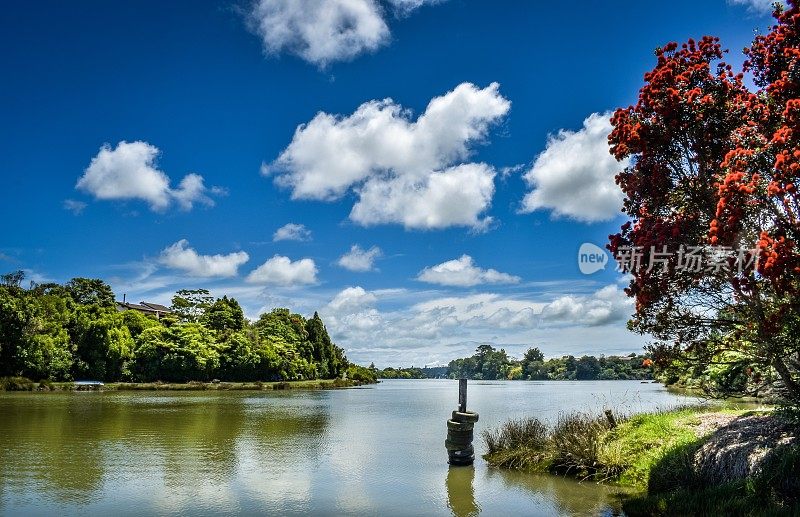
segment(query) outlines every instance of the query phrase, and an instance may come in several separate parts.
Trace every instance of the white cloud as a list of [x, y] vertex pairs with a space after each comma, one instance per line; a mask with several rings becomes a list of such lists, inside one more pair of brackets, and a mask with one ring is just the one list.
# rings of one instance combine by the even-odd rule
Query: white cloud
[[[728, 0], [728, 3], [732, 5], [745, 6], [750, 12], [761, 14], [769, 14], [773, 12], [775, 0]], [[778, 2], [785, 7], [785, 2]]]
[[350, 213], [350, 219], [364, 226], [370, 226], [379, 224], [398, 223], [409, 229], [439, 229], [454, 226], [466, 226], [478, 231], [486, 229], [494, 219], [488, 216], [480, 217], [490, 205], [494, 192], [494, 170], [484, 163], [458, 165], [438, 172], [433, 172], [426, 178], [420, 181], [413, 181], [406, 178], [396, 178], [390, 179], [370, 178], [358, 192], [359, 198]]
[[89, 193], [97, 199], [109, 200], [139, 199], [149, 203], [152, 210], [161, 211], [167, 208], [174, 200], [183, 210], [190, 210], [195, 202], [211, 206], [215, 203], [206, 194], [220, 194], [224, 190], [214, 186], [210, 191], [205, 187], [203, 177], [197, 174], [187, 174], [175, 189], [170, 187], [170, 178], [162, 171], [157, 168], [156, 160], [160, 152], [158, 148], [148, 143], [141, 141], [128, 142], [122, 141], [113, 149], [107, 144], [102, 147], [77, 182], [76, 188]]
[[[383, 9], [377, 0], [257, 0], [249, 14], [249, 22], [253, 29], [261, 38], [266, 52], [273, 55], [288, 52], [322, 68], [333, 62], [350, 60], [359, 55], [374, 51], [388, 43], [391, 35]], [[434, 4], [441, 0], [386, 0], [399, 15], [406, 15], [425, 4]]]
[[86, 207], [87, 203], [71, 199], [65, 199], [62, 206], [66, 210], [71, 211], [75, 215], [80, 215]]
[[275, 255], [250, 273], [247, 278], [248, 282], [253, 283], [283, 286], [304, 285], [317, 283], [317, 276], [318, 270], [313, 259], [305, 258], [296, 261], [292, 261], [287, 257], [279, 255]]
[[378, 300], [375, 294], [368, 292], [359, 286], [354, 287], [349, 287], [344, 289], [335, 295], [329, 303], [327, 307], [338, 313], [349, 311], [357, 310], [370, 305]]
[[[405, 291], [368, 291], [360, 287], [349, 287], [336, 294], [320, 311], [333, 339], [347, 350], [350, 359], [385, 363], [388, 358], [393, 358], [394, 364], [421, 364], [439, 361], [445, 364], [454, 358], [472, 354], [477, 343], [511, 343], [509, 352], [520, 355], [530, 346], [539, 346], [549, 356], [630, 352], [640, 349], [646, 338], [628, 332], [624, 323], [632, 311], [631, 301], [618, 286], [610, 285], [597, 290], [576, 294], [550, 293], [544, 298], [534, 294], [515, 296], [487, 293], [442, 297], [433, 292]], [[394, 308], [386, 311], [386, 305]]]
[[621, 321], [627, 319], [632, 313], [632, 300], [626, 296], [623, 290], [617, 286], [609, 285], [597, 291], [591, 296], [577, 296], [567, 295], [559, 297], [546, 305], [542, 310], [542, 318], [548, 322], [557, 323], [578, 324], [589, 326], [603, 325], [615, 321]]
[[250, 260], [248, 255], [245, 251], [233, 252], [229, 254], [203, 255], [198, 254], [196, 250], [188, 246], [188, 240], [182, 239], [164, 249], [158, 259], [161, 264], [171, 268], [181, 270], [194, 277], [232, 277], [238, 275], [238, 267]]
[[360, 272], [370, 271], [374, 269], [374, 260], [382, 255], [380, 248], [374, 246], [367, 250], [362, 249], [359, 245], [353, 245], [349, 251], [340, 257], [336, 264], [351, 271]]
[[400, 11], [401, 14], [405, 14], [427, 4], [434, 4], [439, 3], [446, 0], [387, 0], [393, 7]]
[[456, 226], [482, 227], [490, 220], [482, 215], [490, 205], [494, 190], [495, 169], [483, 163], [461, 163], [469, 157], [473, 145], [487, 136], [489, 128], [510, 110], [510, 102], [500, 95], [497, 82], [481, 89], [470, 83], [462, 83], [452, 91], [431, 100], [423, 114], [413, 121], [409, 112], [390, 99], [365, 102], [351, 115], [345, 117], [319, 112], [309, 123], [298, 126], [291, 143], [272, 164], [263, 168], [264, 174], [277, 174], [276, 183], [291, 189], [293, 199], [337, 200], [352, 190], [359, 197], [349, 216], [352, 220], [365, 226], [384, 223], [401, 223], [407, 228], [429, 229]]
[[521, 278], [492, 269], [483, 269], [475, 265], [472, 257], [465, 254], [456, 259], [423, 269], [417, 276], [417, 280], [425, 282], [447, 286], [469, 287], [481, 284], [499, 284], [518, 283]]
[[527, 213], [540, 209], [551, 209], [554, 216], [560, 216], [586, 222], [607, 221], [619, 215], [624, 195], [615, 182], [615, 175], [625, 167], [628, 162], [617, 162], [609, 152], [608, 136], [612, 128], [609, 113], [594, 113], [584, 120], [582, 129], [577, 131], [561, 130], [555, 135], [549, 136], [546, 148], [536, 159], [532, 167], [523, 177], [531, 190], [523, 199], [521, 211]]
[[273, 236], [273, 241], [277, 242], [278, 241], [290, 240], [297, 241], [307, 241], [311, 239], [311, 231], [302, 224], [288, 223], [287, 224], [277, 229]]
[[323, 67], [332, 62], [351, 59], [360, 54], [375, 50], [387, 42], [390, 36], [389, 28], [383, 18], [379, 5], [373, 0], [260, 0], [255, 3], [250, 18], [256, 32], [261, 37], [266, 51], [271, 54], [278, 54], [285, 51], [297, 55], [306, 61]]

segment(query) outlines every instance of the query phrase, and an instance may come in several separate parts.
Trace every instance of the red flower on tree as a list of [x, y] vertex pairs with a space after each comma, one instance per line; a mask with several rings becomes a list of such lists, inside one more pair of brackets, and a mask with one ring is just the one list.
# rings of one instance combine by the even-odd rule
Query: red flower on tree
[[[617, 176], [617, 182], [625, 194], [624, 210], [631, 219], [610, 240], [608, 247], [616, 256], [622, 247], [641, 247], [646, 264], [652, 252], [666, 249], [674, 253], [660, 267], [631, 271], [633, 278], [626, 292], [637, 301], [632, 327], [659, 340], [651, 349], [658, 364], [665, 357], [680, 355], [709, 363], [719, 352], [735, 350], [777, 372], [789, 397], [800, 401], [800, 203], [797, 186], [800, 181], [800, 8], [791, 0], [786, 11], [776, 10], [777, 23], [767, 35], [758, 36], [746, 53], [747, 59], [741, 74], [723, 61], [724, 53], [717, 38], [707, 37], [680, 45], [674, 42], [656, 50], [656, 67], [645, 75], [636, 105], [617, 110], [612, 117], [611, 152], [618, 159], [632, 158], [632, 165]], [[738, 268], [732, 261], [716, 270], [681, 268], [679, 248], [710, 246], [744, 251]], [[758, 91], [751, 91], [745, 86], [743, 73], [751, 74]]]

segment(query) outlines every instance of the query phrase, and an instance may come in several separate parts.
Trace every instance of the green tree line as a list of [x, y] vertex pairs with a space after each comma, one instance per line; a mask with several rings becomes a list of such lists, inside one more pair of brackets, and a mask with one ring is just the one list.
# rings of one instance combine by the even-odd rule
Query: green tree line
[[512, 380], [641, 380], [652, 379], [652, 361], [646, 356], [633, 353], [625, 357], [613, 356], [602, 356], [598, 357], [586, 355], [578, 358], [570, 355], [557, 358], [545, 359], [541, 351], [535, 347], [529, 349], [520, 360], [509, 357], [504, 349], [497, 350], [490, 345], [480, 345], [471, 357], [456, 359], [448, 364], [448, 377], [453, 378], [463, 378], [489, 380], [505, 379]]
[[213, 379], [229, 381], [266, 381], [308, 379], [331, 379], [345, 376], [364, 382], [374, 382], [375, 374], [369, 369], [350, 364], [341, 348], [333, 343], [318, 313], [308, 319], [285, 308], [273, 309], [252, 322], [247, 320], [238, 302], [225, 296], [215, 299], [204, 289], [178, 291], [172, 301], [172, 312], [158, 318], [133, 310], [119, 311], [111, 287], [100, 279], [75, 278], [64, 284], [50, 283], [32, 284], [29, 289], [21, 288], [25, 273], [17, 272], [0, 276], [0, 376], [22, 376], [39, 380], [65, 381], [87, 379], [105, 381], [166, 382], [207, 381]]

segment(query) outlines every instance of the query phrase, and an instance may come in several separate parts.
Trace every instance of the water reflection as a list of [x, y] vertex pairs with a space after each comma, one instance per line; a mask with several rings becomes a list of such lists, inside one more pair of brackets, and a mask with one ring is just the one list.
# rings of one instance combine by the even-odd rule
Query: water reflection
[[[613, 515], [618, 509], [612, 498], [614, 489], [565, 479], [493, 470], [479, 456], [472, 467], [449, 467], [442, 443], [445, 431], [442, 416], [450, 413], [457, 396], [457, 384], [449, 381], [395, 381], [364, 389], [313, 392], [75, 393], [29, 394], [0, 394], [0, 515], [185, 515], [252, 514], [277, 515], [428, 515], [443, 516], [511, 515]], [[481, 415], [480, 428], [494, 427], [508, 418], [529, 415], [549, 417], [566, 408], [584, 409], [600, 392], [616, 399], [634, 392], [644, 409], [682, 402], [659, 386], [620, 382], [616, 383], [499, 383], [471, 386], [470, 398]], [[476, 440], [477, 455], [483, 446]]]
[[[5, 397], [0, 410], [0, 508], [23, 506], [41, 511], [62, 506], [105, 508], [117, 498], [152, 507], [158, 513], [179, 512], [188, 508], [211, 511], [233, 508], [243, 493], [264, 500], [286, 499], [287, 489], [303, 484], [291, 470], [304, 457], [316, 457], [327, 423], [327, 413], [320, 405], [286, 403], [288, 399], [245, 400], [242, 396], [205, 396], [178, 394], [164, 397], [144, 394], [52, 394]], [[308, 500], [307, 489], [299, 498]]]
[[470, 466], [450, 466], [448, 470], [446, 481], [447, 497], [447, 504], [451, 511], [453, 516], [458, 517], [472, 517], [477, 516], [480, 512], [480, 507], [475, 498], [474, 482], [475, 476], [475, 471], [474, 464]]
[[537, 500], [547, 501], [553, 510], [552, 514], [577, 516], [618, 515], [623, 515], [619, 498], [622, 488], [609, 485], [601, 485], [591, 481], [581, 482], [568, 478], [543, 474], [532, 474], [496, 469], [489, 469], [489, 477], [499, 478], [505, 486], [524, 489], [535, 495]]

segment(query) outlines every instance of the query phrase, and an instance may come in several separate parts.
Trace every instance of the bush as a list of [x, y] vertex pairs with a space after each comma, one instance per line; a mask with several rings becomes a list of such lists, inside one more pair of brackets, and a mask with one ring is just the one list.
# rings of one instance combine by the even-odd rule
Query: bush
[[36, 385], [33, 381], [25, 377], [2, 377], [0, 380], [0, 390], [9, 391], [33, 391]]
[[54, 391], [56, 388], [52, 381], [48, 379], [44, 379], [39, 381], [38, 386], [38, 390], [43, 391]]
[[347, 371], [347, 377], [352, 380], [361, 383], [377, 383], [377, 374], [374, 370], [358, 365], [350, 364]]

